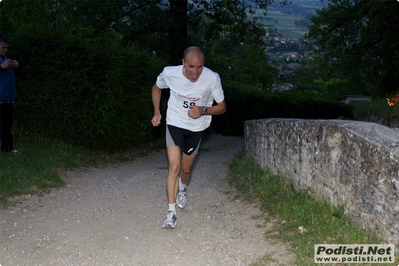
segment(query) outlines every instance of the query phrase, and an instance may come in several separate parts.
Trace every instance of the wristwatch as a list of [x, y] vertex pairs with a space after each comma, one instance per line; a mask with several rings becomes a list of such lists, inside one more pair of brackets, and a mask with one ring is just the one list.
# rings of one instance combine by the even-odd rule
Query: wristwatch
[[208, 110], [206, 106], [204, 106], [203, 111], [203, 115], [207, 115], [207, 112]]

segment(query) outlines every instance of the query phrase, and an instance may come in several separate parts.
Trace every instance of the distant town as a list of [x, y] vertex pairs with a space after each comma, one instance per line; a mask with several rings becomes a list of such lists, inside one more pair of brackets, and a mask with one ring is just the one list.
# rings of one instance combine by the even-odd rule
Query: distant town
[[291, 5], [282, 6], [276, 1], [268, 8], [266, 17], [258, 16], [264, 24], [267, 32], [263, 39], [267, 45], [266, 52], [270, 58], [269, 63], [277, 69], [279, 73], [278, 77], [279, 85], [275, 85], [274, 89], [281, 90], [289, 90], [294, 87], [293, 83], [295, 72], [304, 67], [311, 58], [303, 41], [303, 37], [308, 31], [312, 16], [318, 15], [316, 10], [324, 7], [328, 1], [321, 2], [320, 0], [295, 0]]

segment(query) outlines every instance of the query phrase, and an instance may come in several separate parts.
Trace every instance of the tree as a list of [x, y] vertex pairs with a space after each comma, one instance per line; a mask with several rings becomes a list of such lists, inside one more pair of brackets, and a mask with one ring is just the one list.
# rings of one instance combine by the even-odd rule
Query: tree
[[88, 39], [111, 39], [124, 46], [133, 44], [138, 45], [155, 52], [159, 55], [167, 54], [168, 49], [165, 51], [165, 45], [168, 41], [168, 27], [171, 15], [168, 12], [168, 8], [164, 1], [158, 0], [116, 0], [112, 1], [102, 0], [40, 0], [36, 1], [14, 0], [4, 0], [0, 3], [2, 31], [7, 31], [10, 35], [14, 36], [28, 26], [32, 28], [51, 28], [65, 31], [66, 34]]
[[[397, 69], [399, 58], [399, 15], [399, 3], [395, 1], [376, 0], [372, 1], [352, 0], [330, 0], [328, 6], [318, 11], [318, 15], [312, 18], [312, 25], [306, 37], [310, 42], [318, 59], [316, 67], [324, 80], [331, 78], [347, 79], [354, 90], [367, 94], [377, 96], [384, 96], [399, 89], [399, 73]], [[320, 67], [325, 65], [325, 69]]]
[[266, 32], [264, 27], [258, 20], [257, 16], [252, 16], [255, 12], [255, 8], [266, 8], [271, 1], [250, 0], [252, 1], [232, 0], [193, 0], [190, 4], [188, 10], [188, 39], [190, 44], [196, 44], [202, 46], [210, 56], [207, 59], [206, 64], [219, 73], [225, 83], [230, 82], [237, 84], [244, 84], [261, 88], [266, 89], [272, 85], [275, 74], [274, 70], [269, 66], [267, 57], [265, 51], [267, 44], [263, 38]]
[[116, 46], [139, 46], [162, 58], [169, 58], [169, 64], [180, 64], [182, 52], [187, 45], [200, 45], [215, 59], [206, 60], [209, 66], [217, 66], [215, 70], [237, 82], [238, 77], [251, 76], [258, 72], [257, 77], [250, 79], [262, 87], [267, 88], [273, 81], [273, 73], [267, 63], [267, 56], [263, 53], [267, 45], [264, 41], [265, 29], [254, 14], [256, 9], [266, 9], [271, 0], [193, 0], [187, 6], [187, 0], [107, 0], [39, 0], [35, 1], [15, 0], [3, 0], [0, 4], [1, 10], [7, 10], [6, 14], [2, 13], [1, 22], [14, 37], [20, 31], [31, 31], [37, 29], [56, 29], [66, 35], [82, 38], [89, 42], [93, 41], [112, 40]]
[[238, 47], [244, 43], [257, 45], [263, 49], [265, 44], [262, 39], [265, 33], [265, 29], [255, 16], [251, 16], [255, 13], [255, 5], [259, 8], [266, 8], [270, 1], [266, 1], [254, 0], [250, 1], [234, 0], [193, 0], [189, 8], [188, 24], [189, 26], [189, 36], [190, 40], [195, 41], [201, 44], [205, 44], [209, 47], [214, 41], [222, 42], [227, 49], [231, 49], [234, 53], [234, 47]]
[[182, 52], [186, 48], [187, 44], [187, 6], [188, 4], [187, 0], [169, 0], [170, 3], [171, 17], [173, 21], [170, 25], [168, 32], [169, 32], [169, 59], [172, 64], [181, 64]]

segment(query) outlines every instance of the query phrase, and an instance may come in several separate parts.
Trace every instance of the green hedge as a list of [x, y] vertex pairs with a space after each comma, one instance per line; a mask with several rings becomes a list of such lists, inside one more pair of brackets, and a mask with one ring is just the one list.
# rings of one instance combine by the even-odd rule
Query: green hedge
[[387, 99], [397, 96], [397, 94], [388, 96], [387, 98], [373, 98], [371, 102], [359, 103], [353, 104], [353, 109], [354, 107], [353, 113], [356, 120], [372, 122], [382, 124], [388, 127], [393, 127], [395, 128], [399, 126], [399, 104], [395, 104], [394, 106], [389, 106]]
[[[53, 29], [28, 29], [19, 31], [18, 36], [13, 36], [12, 51], [24, 67], [24, 75], [18, 79], [18, 99], [15, 110], [17, 126], [25, 132], [36, 133], [61, 140], [74, 145], [108, 151], [127, 149], [139, 143], [145, 143], [164, 133], [164, 126], [154, 129], [150, 122], [153, 112], [151, 97], [151, 88], [156, 78], [166, 63], [149, 52], [135, 47], [120, 47], [111, 40], [97, 40], [68, 35]], [[340, 116], [352, 117], [350, 106], [321, 98], [316, 98], [293, 93], [272, 93], [226, 82], [224, 86], [227, 105], [227, 114], [214, 117], [212, 125], [216, 132], [227, 135], [236, 135], [243, 134], [243, 124], [246, 120], [276, 117], [287, 118], [323, 119], [336, 118]], [[164, 114], [166, 109], [167, 91], [163, 94], [162, 109]]]
[[85, 147], [110, 151], [117, 149], [124, 149], [138, 143], [142, 143], [153, 138], [153, 132], [150, 120], [153, 114], [151, 99], [151, 88], [165, 63], [150, 53], [134, 47], [120, 47], [110, 40], [100, 40], [84, 39], [68, 35], [52, 30], [38, 29], [23, 31], [13, 39], [12, 48], [24, 67], [24, 75], [18, 79], [18, 100], [16, 104], [16, 119], [18, 126], [28, 132], [34, 132], [63, 140], [68, 143]]
[[224, 87], [227, 110], [225, 114], [221, 116], [216, 116], [213, 118], [212, 127], [218, 133], [226, 135], [239, 135], [243, 134], [243, 125], [246, 120], [269, 118], [291, 118], [314, 119], [334, 119], [342, 116], [352, 118], [352, 108], [346, 104], [322, 98], [316, 98], [302, 95], [290, 92], [269, 92], [261, 90], [256, 90], [251, 88], [235, 87], [232, 83]]

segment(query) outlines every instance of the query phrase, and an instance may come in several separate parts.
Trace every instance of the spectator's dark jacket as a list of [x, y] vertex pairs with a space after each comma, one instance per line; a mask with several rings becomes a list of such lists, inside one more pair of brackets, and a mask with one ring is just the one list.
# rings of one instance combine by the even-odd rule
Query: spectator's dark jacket
[[[0, 66], [0, 103], [10, 103], [15, 101], [17, 97], [17, 92], [16, 87], [15, 76], [21, 75], [22, 71], [22, 69], [20, 65], [19, 69], [14, 69], [16, 68], [11, 67], [4, 69], [3, 70]], [[0, 56], [1, 61], [4, 62], [4, 61], [9, 59], [13, 60], [12, 56], [7, 55], [5, 56]]]

